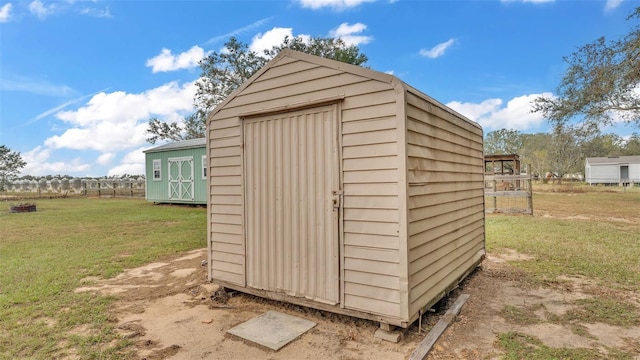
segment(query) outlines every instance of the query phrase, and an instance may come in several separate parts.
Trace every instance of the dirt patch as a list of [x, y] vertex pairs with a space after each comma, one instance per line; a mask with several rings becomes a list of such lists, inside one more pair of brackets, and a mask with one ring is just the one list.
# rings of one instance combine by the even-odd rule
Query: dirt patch
[[[106, 280], [86, 279], [85, 285], [75, 291], [92, 291], [115, 296], [119, 299], [112, 310], [120, 335], [134, 341], [139, 359], [184, 359], [207, 358], [242, 359], [248, 358], [261, 359], [406, 359], [448, 307], [462, 291], [471, 295], [460, 314], [434, 347], [427, 359], [487, 359], [500, 357], [503, 353], [495, 341], [500, 334], [513, 331], [536, 337], [548, 347], [585, 347], [602, 350], [603, 355], [612, 348], [633, 353], [639, 347], [640, 327], [623, 329], [603, 324], [562, 323], [556, 320], [572, 309], [576, 300], [588, 298], [597, 291], [596, 285], [583, 277], [565, 277], [558, 279], [553, 288], [541, 287], [526, 281], [526, 275], [508, 263], [512, 261], [529, 261], [532, 257], [509, 250], [501, 254], [490, 254], [479, 270], [474, 272], [450, 297], [437, 306], [437, 312], [423, 316], [423, 331], [419, 335], [417, 323], [406, 330], [400, 343], [394, 344], [373, 337], [379, 323], [324, 312], [238, 293], [231, 292], [229, 299], [222, 299], [218, 286], [207, 282], [206, 249], [198, 249], [170, 261], [158, 262], [124, 272], [115, 278]], [[315, 322], [317, 326], [277, 352], [250, 343], [226, 334], [227, 330], [269, 310], [275, 310]], [[505, 308], [516, 311], [527, 311], [528, 320], [519, 322], [505, 313]], [[638, 299], [635, 293], [619, 293], [610, 295], [628, 299]], [[574, 331], [577, 326], [583, 331]]]
[[501, 249], [501, 253], [496, 255], [488, 254], [489, 260], [491, 262], [499, 262], [503, 263], [509, 261], [522, 261], [533, 260], [534, 258], [533, 256], [526, 254], [520, 253], [513, 249], [503, 248], [505, 249]]
[[635, 225], [640, 226], [640, 216], [632, 217], [634, 216], [627, 217], [605, 216], [602, 214], [585, 214], [571, 215], [560, 209], [556, 210], [535, 210], [534, 216], [545, 218], [549, 218], [565, 220], [592, 221], [614, 223], [612, 224], [621, 223], [627, 225]]
[[[638, 354], [636, 342], [638, 327], [624, 328], [601, 324], [586, 324], [566, 322], [561, 321], [562, 316], [575, 307], [576, 300], [591, 298], [596, 293], [601, 294], [604, 290], [597, 288], [594, 282], [582, 277], [562, 277], [553, 288], [534, 286], [526, 280], [526, 275], [510, 265], [507, 259], [521, 259], [526, 258], [508, 251], [504, 254], [490, 254], [484, 262], [480, 271], [475, 272], [463, 285], [462, 291], [471, 295], [458, 318], [439, 340], [427, 359], [485, 359], [500, 358], [504, 353], [495, 343], [499, 335], [509, 332], [518, 332], [535, 337], [548, 347], [561, 348], [582, 348], [597, 349], [605, 357], [612, 348], [631, 354]], [[528, 312], [537, 318], [532, 321], [528, 318], [517, 322], [505, 320], [505, 309], [513, 308]], [[618, 292], [614, 294], [609, 291], [609, 296], [618, 299], [635, 299], [638, 294], [626, 292]], [[584, 328], [584, 332], [575, 331], [576, 328]], [[639, 355], [632, 359], [640, 359]]]

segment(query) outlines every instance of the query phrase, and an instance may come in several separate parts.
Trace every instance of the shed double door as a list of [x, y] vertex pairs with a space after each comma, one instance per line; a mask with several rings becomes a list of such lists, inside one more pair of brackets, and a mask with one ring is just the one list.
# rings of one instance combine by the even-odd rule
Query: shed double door
[[246, 251], [246, 281], [248, 287], [285, 293], [292, 296], [303, 297], [335, 305], [339, 300], [339, 248], [338, 225], [340, 202], [339, 181], [337, 108], [334, 104], [309, 109], [247, 119], [243, 121], [245, 181]]
[[168, 168], [169, 200], [183, 200], [194, 201], [194, 168], [193, 157], [177, 157], [168, 159]]

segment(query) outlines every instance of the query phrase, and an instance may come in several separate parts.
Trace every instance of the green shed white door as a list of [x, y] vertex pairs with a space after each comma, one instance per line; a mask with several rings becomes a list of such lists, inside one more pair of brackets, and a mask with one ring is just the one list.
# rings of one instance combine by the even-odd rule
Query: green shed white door
[[339, 203], [339, 183], [337, 106], [330, 105], [308, 109], [247, 119], [243, 121], [245, 175], [246, 229], [246, 276], [247, 286], [265, 290], [283, 292], [292, 296], [303, 297], [331, 304], [337, 304], [339, 300], [339, 239], [338, 235]]
[[168, 158], [168, 172], [169, 194], [169, 200], [187, 200], [194, 201], [194, 166], [193, 157], [177, 157], [177, 158]]

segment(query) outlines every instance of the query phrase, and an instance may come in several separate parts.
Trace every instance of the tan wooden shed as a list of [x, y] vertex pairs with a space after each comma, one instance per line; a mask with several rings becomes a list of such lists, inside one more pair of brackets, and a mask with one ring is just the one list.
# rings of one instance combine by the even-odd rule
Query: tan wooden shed
[[209, 277], [227, 288], [297, 304], [368, 319], [405, 328], [454, 287], [481, 262], [485, 254], [483, 175], [483, 134], [480, 126], [391, 75], [352, 65], [285, 49], [233, 93], [210, 114], [207, 126], [209, 190], [208, 219]]

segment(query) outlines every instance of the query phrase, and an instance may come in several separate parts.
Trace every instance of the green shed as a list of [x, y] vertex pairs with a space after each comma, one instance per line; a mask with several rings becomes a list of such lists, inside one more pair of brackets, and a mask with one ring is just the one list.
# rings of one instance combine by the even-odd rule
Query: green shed
[[146, 195], [146, 200], [158, 203], [207, 204], [207, 179], [206, 138], [198, 138], [165, 144], [145, 151]]

